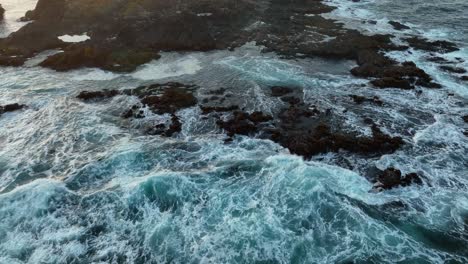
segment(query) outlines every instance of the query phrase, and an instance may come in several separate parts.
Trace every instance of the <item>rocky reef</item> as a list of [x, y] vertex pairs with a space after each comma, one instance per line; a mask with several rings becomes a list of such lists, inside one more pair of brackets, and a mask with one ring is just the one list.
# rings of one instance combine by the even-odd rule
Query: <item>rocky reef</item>
[[[96, 67], [112, 71], [124, 72], [133, 71], [136, 67], [159, 57], [158, 53], [162, 51], [205, 51], [219, 49], [232, 49], [252, 41], [263, 47], [264, 51], [272, 51], [286, 58], [321, 57], [326, 58], [355, 60], [358, 66], [351, 71], [355, 76], [371, 79], [371, 84], [377, 88], [391, 88], [412, 89], [416, 86], [431, 88], [440, 88], [439, 84], [433, 82], [431, 77], [411, 61], [401, 64], [385, 56], [382, 52], [412, 48], [443, 53], [457, 50], [456, 44], [445, 41], [431, 41], [418, 37], [405, 38], [407, 45], [397, 45], [392, 42], [392, 35], [365, 35], [356, 30], [346, 28], [335, 20], [325, 18], [321, 15], [335, 9], [318, 0], [292, 0], [288, 1], [274, 0], [248, 1], [210, 0], [197, 1], [182, 0], [175, 3], [165, 1], [107, 0], [103, 1], [77, 0], [39, 0], [36, 8], [25, 15], [22, 21], [33, 21], [0, 42], [0, 65], [20, 66], [29, 58], [42, 51], [50, 49], [59, 49], [63, 51], [47, 58], [40, 66], [62, 71], [83, 67]], [[91, 39], [78, 43], [62, 42], [58, 37], [67, 34], [85, 34]], [[393, 26], [403, 30], [407, 27], [393, 21]]]
[[[200, 86], [171, 82], [138, 87], [134, 89], [91, 91], [82, 91], [77, 95], [77, 99], [89, 103], [98, 102], [118, 96], [133, 96], [138, 98], [139, 103], [134, 105], [129, 109], [121, 109], [120, 117], [124, 120], [141, 120], [145, 125], [139, 127], [146, 135], [158, 135], [166, 137], [172, 137], [180, 133], [184, 124], [179, 115], [179, 111], [188, 108], [200, 108], [199, 114], [201, 119], [211, 119], [216, 126], [226, 135], [225, 143], [230, 144], [238, 135], [272, 140], [287, 149], [293, 154], [301, 156], [305, 159], [311, 159], [316, 155], [333, 152], [338, 153], [345, 153], [371, 158], [393, 153], [401, 148], [405, 143], [401, 137], [393, 137], [382, 132], [379, 126], [369, 119], [363, 120], [368, 124], [371, 131], [371, 136], [364, 136], [357, 133], [352, 133], [340, 124], [340, 116], [328, 111], [322, 111], [315, 106], [302, 100], [302, 90], [296, 87], [283, 87], [275, 86], [270, 88], [272, 98], [278, 98], [285, 104], [272, 114], [255, 111], [249, 111], [224, 100], [217, 100], [210, 97], [200, 100], [198, 93]], [[379, 191], [422, 183], [421, 178], [416, 174], [411, 174], [404, 176], [395, 169], [389, 169], [385, 171], [379, 171], [369, 176], [375, 184], [375, 190]], [[227, 98], [226, 89], [220, 89], [208, 92], [218, 98]], [[169, 117], [156, 123], [153, 119], [143, 119], [148, 115], [148, 111], [153, 114]], [[372, 103], [382, 102], [374, 98], [366, 99]], [[365, 99], [357, 97], [358, 102], [363, 103]]]

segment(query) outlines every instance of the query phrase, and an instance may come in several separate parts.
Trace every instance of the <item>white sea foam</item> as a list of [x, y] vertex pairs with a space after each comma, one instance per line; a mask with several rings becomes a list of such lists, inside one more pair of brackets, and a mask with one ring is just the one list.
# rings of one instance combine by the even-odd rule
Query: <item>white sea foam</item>
[[135, 72], [131, 74], [131, 76], [138, 79], [147, 80], [153, 80], [162, 79], [170, 77], [175, 77], [183, 75], [191, 75], [196, 73], [203, 68], [202, 67], [200, 61], [195, 57], [190, 55], [186, 55], [181, 57], [174, 60], [168, 60], [163, 58], [149, 63], [144, 65], [139, 69]]
[[72, 77], [72, 78], [79, 81], [90, 80], [101, 81], [108, 80], [112, 80], [121, 76], [120, 74], [110, 72], [99, 69], [87, 69], [85, 70], [77, 70], [70, 73], [75, 76]]
[[64, 42], [73, 43], [77, 43], [86, 41], [90, 39], [92, 39], [85, 33], [81, 35], [63, 35], [58, 37], [58, 39], [62, 40]]

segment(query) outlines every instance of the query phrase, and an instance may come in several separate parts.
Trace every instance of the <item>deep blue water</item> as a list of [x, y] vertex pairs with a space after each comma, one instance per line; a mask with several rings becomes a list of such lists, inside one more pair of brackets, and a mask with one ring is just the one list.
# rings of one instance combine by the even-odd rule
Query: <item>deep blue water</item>
[[[190, 53], [186, 54], [166, 53], [161, 60], [149, 63], [130, 74], [116, 74], [90, 69], [59, 73], [33, 66], [45, 56], [40, 56], [21, 68], [0, 68], [0, 105], [15, 102], [27, 104], [29, 109], [1, 115], [0, 123], [0, 263], [354, 263], [468, 263], [468, 139], [463, 133], [467, 126], [460, 117], [468, 113], [468, 87], [452, 75], [442, 73], [420, 52], [388, 54], [398, 59], [415, 61], [445, 87], [439, 90], [426, 90], [421, 94], [393, 89], [378, 90], [359, 87], [368, 81], [352, 78], [348, 72], [354, 65], [353, 61], [331, 62], [318, 59], [284, 60], [272, 54], [261, 53], [258, 47], [248, 45], [233, 52]], [[377, 193], [371, 191], [373, 185], [361, 175], [342, 166], [340, 154], [319, 155], [310, 162], [289, 154], [287, 150], [271, 141], [239, 137], [231, 144], [224, 144], [224, 137], [215, 124], [200, 117], [195, 107], [178, 112], [184, 124], [182, 133], [175, 138], [164, 138], [144, 135], [139, 128], [146, 122], [168, 118], [152, 114], [144, 120], [122, 120], [118, 115], [136, 102], [136, 98], [120, 96], [106, 102], [87, 104], [73, 98], [82, 90], [123, 89], [150, 83], [176, 81], [198, 84], [201, 90], [228, 86], [233, 94], [243, 95], [242, 105], [269, 113], [278, 103], [265, 95], [268, 86], [278, 84], [304, 87], [304, 100], [337, 112], [348, 109], [344, 117], [346, 128], [366, 134], [370, 132], [358, 119], [367, 114], [386, 127], [386, 133], [402, 136], [408, 145], [395, 153], [372, 159], [346, 155], [347, 162], [358, 169], [371, 163], [382, 169], [393, 166], [407, 173], [416, 171], [425, 175], [426, 184]], [[468, 60], [467, 37], [468, 4], [464, 1], [397, 1], [334, 1], [342, 6], [332, 14], [351, 26], [367, 32], [391, 32], [397, 37], [412, 33], [432, 38], [456, 40], [463, 50], [443, 56]], [[387, 103], [384, 107], [356, 106], [347, 99], [349, 94], [377, 95]], [[389, 19], [411, 24], [411, 33], [396, 32], [386, 24]], [[379, 20], [376, 26], [361, 23], [369, 19]], [[12, 6], [21, 2], [7, 1]], [[458, 65], [467, 68], [466, 61]]]

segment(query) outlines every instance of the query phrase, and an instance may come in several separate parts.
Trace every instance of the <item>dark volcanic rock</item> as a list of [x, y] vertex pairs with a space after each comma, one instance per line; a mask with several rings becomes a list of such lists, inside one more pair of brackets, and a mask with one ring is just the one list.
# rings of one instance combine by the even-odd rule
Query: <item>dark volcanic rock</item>
[[237, 134], [242, 135], [252, 135], [252, 134], [260, 131], [260, 126], [264, 123], [272, 120], [273, 118], [260, 112], [254, 112], [250, 114], [243, 112], [237, 111], [233, 113], [233, 117], [226, 121], [219, 120], [217, 123], [220, 127], [227, 131], [229, 137], [231, 137]]
[[371, 82], [375, 87], [382, 88], [389, 88], [412, 89], [417, 85], [429, 88], [435, 88], [440, 87], [435, 83], [433, 83], [432, 79], [428, 74], [418, 67], [412, 62], [406, 62], [399, 64], [393, 60], [379, 53], [372, 50], [364, 50], [359, 53], [357, 61], [359, 66], [352, 69], [351, 73], [356, 76], [361, 77], [372, 77], [379, 78]]
[[15, 104], [3, 105], [5, 106], [0, 106], [0, 116], [5, 113], [7, 112], [11, 112], [15, 111], [20, 110], [26, 107], [27, 106], [19, 104], [17, 103], [13, 103]]
[[441, 69], [448, 72], [460, 74], [463, 74], [467, 72], [464, 68], [456, 67], [445, 65], [444, 66], [440, 66], [440, 70]]
[[334, 132], [332, 132], [330, 127], [324, 124], [320, 124], [315, 129], [307, 131], [281, 131], [274, 136], [273, 140], [279, 143], [290, 150], [294, 154], [300, 155], [306, 158], [310, 158], [317, 154], [328, 152], [337, 152], [341, 150], [368, 155], [371, 154], [385, 154], [392, 153], [398, 149], [403, 144], [403, 140], [400, 138], [393, 138], [382, 133], [378, 127], [374, 125], [372, 127], [373, 136], [369, 138], [359, 137], [351, 135]]
[[465, 123], [468, 123], [468, 115], [466, 115], [461, 118], [463, 119]]
[[432, 41], [422, 38], [417, 37], [413, 37], [411, 38], [407, 38], [405, 39], [409, 44], [412, 47], [416, 49], [421, 50], [435, 52], [445, 53], [452, 52], [460, 50], [459, 49], [456, 44], [455, 44], [451, 42], [438, 40], [439, 41]]
[[394, 21], [389, 21], [388, 23], [396, 30], [406, 30], [411, 28], [401, 23]]
[[271, 132], [271, 139], [276, 142], [287, 148], [293, 153], [304, 157], [309, 158], [317, 154], [328, 152], [337, 152], [341, 150], [369, 155], [392, 153], [398, 149], [403, 144], [403, 140], [398, 137], [394, 138], [385, 134], [374, 124], [372, 124], [372, 137], [361, 137], [347, 133], [339, 132], [340, 128], [331, 121], [331, 117], [326, 113], [323, 114], [315, 108], [312, 109], [304, 103], [301, 103], [296, 105], [292, 105], [288, 108], [283, 110], [278, 117], [278, 122], [275, 129]]
[[231, 106], [200, 106], [201, 111], [202, 109], [202, 114], [206, 114], [204, 115], [214, 112], [229, 112], [237, 110], [239, 110], [239, 108], [237, 105], [233, 105]]
[[140, 108], [142, 108], [142, 105], [135, 105], [130, 109], [128, 110], [121, 115], [122, 118], [126, 119], [131, 118], [140, 119], [145, 117], [144, 111]]
[[84, 45], [72, 45], [65, 49], [64, 52], [56, 54], [47, 58], [47, 59], [40, 63], [41, 66], [53, 69], [59, 71], [64, 71], [84, 67], [95, 67], [118, 72], [127, 72], [135, 70], [140, 65], [159, 58], [159, 54], [150, 51], [116, 50], [94, 46]]
[[101, 91], [81, 91], [77, 97], [78, 99], [86, 101], [93, 100], [101, 100], [106, 98], [110, 98], [116, 96], [120, 94], [120, 92], [116, 90], [105, 90]]
[[229, 137], [236, 135], [252, 135], [257, 134], [261, 137], [270, 139], [289, 149], [291, 153], [296, 154], [308, 159], [317, 154], [328, 152], [339, 152], [340, 150], [367, 155], [374, 155], [392, 153], [398, 149], [403, 144], [403, 140], [398, 137], [392, 137], [385, 134], [373, 123], [371, 127], [372, 131], [372, 137], [362, 137], [348, 133], [340, 132], [332, 122], [328, 112], [322, 114], [317, 108], [308, 105], [298, 98], [297, 100], [290, 104], [273, 117], [257, 112], [251, 114], [238, 111], [234, 112], [232, 117], [227, 120], [220, 120], [217, 122], [218, 126], [226, 131]]
[[17, 67], [23, 65], [26, 60], [26, 58], [22, 57], [13, 56], [1, 55], [0, 53], [0, 65], [5, 66], [10, 66]]
[[155, 95], [140, 95], [141, 101], [144, 104], [149, 106], [151, 110], [158, 114], [170, 113], [172, 114], [181, 109], [191, 107], [197, 105], [197, 100], [191, 91], [186, 89], [183, 85], [179, 87], [179, 84], [173, 83], [163, 88], [162, 93]]
[[368, 102], [381, 106], [383, 105], [383, 102], [378, 96], [374, 96], [373, 98], [367, 98], [363, 96], [354, 95], [350, 95], [351, 99], [357, 104], [363, 104], [364, 102]]
[[375, 80], [371, 82], [375, 87], [382, 88], [392, 88], [409, 89], [413, 89], [414, 87], [411, 83], [411, 82], [405, 79], [392, 77], [383, 77], [383, 78]]
[[[113, 97], [119, 95], [133, 95], [139, 97], [142, 104], [148, 106], [153, 111], [158, 114], [168, 113], [172, 114], [181, 109], [197, 105], [197, 100], [192, 91], [194, 86], [172, 82], [163, 84], [155, 84], [148, 86], [143, 86], [133, 89], [124, 90], [120, 91], [116, 90], [90, 91], [82, 91], [77, 97], [78, 99], [86, 101], [93, 100], [100, 100]], [[130, 115], [128, 111], [122, 116], [126, 116]]]
[[450, 61], [444, 58], [437, 56], [433, 57], [431, 57], [427, 59], [428, 61], [442, 64], [449, 63], [450, 63]]
[[466, 74], [465, 76], [461, 76], [460, 79], [463, 81], [468, 81], [468, 77]]
[[[33, 21], [5, 39], [0, 40], [0, 55], [27, 58], [47, 49], [64, 49], [64, 53], [54, 55], [41, 65], [62, 71], [82, 67], [97, 67], [114, 71], [132, 71], [136, 66], [158, 57], [159, 51], [204, 51], [216, 49], [225, 49], [236, 46], [235, 42], [240, 41], [238, 45], [244, 44], [247, 40], [244, 28], [257, 19], [261, 5], [249, 0], [230, 1], [232, 0], [204, 1], [181, 0], [176, 3], [169, 1], [102, 0], [98, 2], [86, 0], [67, 1], [63, 0], [39, 0], [35, 10], [28, 12], [23, 20]], [[86, 31], [91, 38], [85, 43], [64, 43], [56, 37], [66, 34], [81, 34]], [[203, 17], [199, 13], [210, 13]]]
[[[64, 1], [60, 0], [40, 0], [35, 10], [28, 12], [25, 19], [34, 21], [0, 42], [0, 65], [20, 66], [26, 59], [46, 49], [62, 49], [64, 52], [49, 57], [40, 65], [60, 71], [83, 67], [96, 67], [113, 71], [133, 71], [137, 66], [159, 57], [159, 51], [206, 51], [216, 49], [232, 49], [252, 41], [264, 47], [264, 51], [272, 51], [286, 58], [307, 57], [318, 57], [356, 60], [360, 65], [352, 70], [354, 76], [377, 79], [373, 85], [380, 87], [396, 87], [408, 89], [416, 85], [433, 88], [439, 85], [432, 83], [431, 78], [415, 65], [402, 65], [380, 54], [381, 51], [405, 50], [409, 47], [394, 45], [391, 35], [365, 35], [356, 30], [346, 29], [342, 24], [330, 19], [325, 18], [319, 15], [331, 11], [335, 8], [326, 5], [320, 0], [291, 0], [286, 3], [282, 0], [264, 0], [260, 1], [240, 0], [209, 0], [203, 1], [183, 0], [178, 2], [164, 1], [105, 0], [98, 3], [87, 0]], [[408, 43], [415, 48], [440, 51], [451, 51], [457, 49], [453, 43], [442, 41], [433, 42], [415, 37], [406, 39]], [[65, 34], [81, 34], [87, 31], [91, 39], [83, 43], [73, 44], [61, 42], [56, 37]], [[287, 94], [279, 88], [272, 88], [272, 94], [279, 97]], [[397, 22], [391, 22], [395, 27], [406, 28]], [[284, 97], [283, 101], [293, 102], [298, 100]]]
[[181, 131], [182, 124], [175, 112], [184, 108], [195, 106], [197, 104], [197, 100], [193, 93], [195, 86], [182, 84], [173, 82], [163, 84], [155, 84], [147, 86], [142, 86], [134, 89], [120, 90], [86, 91], [80, 92], [77, 98], [84, 101], [96, 101], [114, 97], [118, 95], [137, 96], [140, 100], [140, 104], [135, 105], [130, 109], [122, 113], [121, 117], [125, 119], [133, 118], [140, 119], [146, 117], [142, 108], [146, 106], [155, 113], [160, 114], [172, 114], [171, 122], [168, 126], [164, 123], [154, 125], [145, 131], [151, 135], [160, 135], [169, 137]]
[[146, 131], [147, 134], [152, 135], [161, 135], [167, 137], [171, 137], [176, 133], [180, 133], [182, 129], [182, 124], [179, 119], [175, 114], [172, 114], [171, 121], [170, 125], [167, 128], [166, 124], [158, 124], [152, 127]]
[[287, 94], [289, 94], [293, 92], [293, 89], [288, 87], [274, 86], [275, 87], [271, 87], [271, 92], [272, 96], [277, 97], [283, 96]]
[[383, 189], [387, 190], [399, 187], [404, 187], [408, 186], [412, 184], [422, 184], [423, 182], [420, 176], [416, 173], [411, 173], [404, 176], [402, 175], [401, 171], [393, 168], [389, 168], [384, 171], [382, 171], [378, 174], [374, 188], [378, 190]]

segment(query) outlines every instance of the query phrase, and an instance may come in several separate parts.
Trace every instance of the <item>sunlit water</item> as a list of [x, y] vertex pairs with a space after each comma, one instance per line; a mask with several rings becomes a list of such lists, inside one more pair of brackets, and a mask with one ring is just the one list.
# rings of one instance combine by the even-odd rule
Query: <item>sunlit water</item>
[[[0, 121], [0, 263], [353, 263], [468, 263], [468, 138], [462, 134], [467, 127], [460, 117], [467, 114], [467, 87], [452, 76], [442, 74], [419, 53], [413, 53], [414, 59], [445, 86], [439, 90], [423, 90], [422, 94], [394, 89], [378, 90], [360, 86], [367, 80], [354, 79], [348, 73], [354, 62], [329, 62], [321, 60], [282, 60], [271, 54], [264, 54], [251, 44], [235, 51], [181, 54], [169, 53], [129, 74], [117, 74], [91, 69], [59, 73], [33, 66], [43, 55], [21, 68], [0, 68], [0, 105], [16, 102], [28, 105], [27, 110], [1, 115]], [[84, 103], [74, 98], [82, 90], [123, 89], [158, 82], [176, 81], [198, 85], [197, 97], [206, 90], [227, 87], [231, 93], [242, 96], [241, 107], [268, 112], [277, 107], [278, 102], [266, 95], [269, 85], [288, 85], [305, 88], [304, 99], [318, 106], [343, 115], [346, 129], [369, 133], [362, 119], [368, 115], [384, 127], [386, 133], [402, 136], [407, 145], [394, 154], [374, 159], [345, 155], [350, 166], [344, 166], [339, 154], [326, 154], [305, 162], [271, 141], [240, 137], [230, 144], [225, 144], [223, 135], [212, 121], [201, 118], [197, 107], [178, 112], [184, 124], [182, 133], [171, 139], [145, 135], [139, 128], [144, 120], [121, 120], [120, 114], [136, 102], [136, 98], [120, 96], [100, 103]], [[397, 167], [405, 173], [418, 172], [425, 176], [425, 184], [378, 193], [371, 192], [372, 184], [358, 172], [371, 163], [380, 168]], [[379, 95], [386, 104], [382, 107], [367, 105], [357, 106], [348, 99], [350, 94]], [[369, 2], [347, 7], [349, 12], [362, 12], [368, 3], [368, 17], [385, 8], [382, 3], [376, 10]], [[447, 56], [468, 58], [464, 50]], [[435, 30], [445, 31], [444, 25], [432, 25]], [[7, 1], [4, 7], [14, 6], [15, 1]], [[153, 115], [146, 119], [161, 119], [166, 117]], [[413, 26], [418, 29], [418, 19], [414, 16]], [[394, 53], [395, 58], [409, 55]]]

